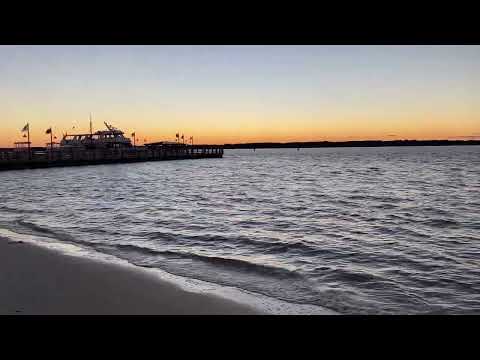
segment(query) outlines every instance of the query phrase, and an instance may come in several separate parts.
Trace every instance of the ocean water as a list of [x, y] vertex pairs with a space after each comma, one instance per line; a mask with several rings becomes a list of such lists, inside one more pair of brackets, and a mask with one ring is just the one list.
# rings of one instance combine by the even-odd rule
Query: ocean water
[[161, 269], [171, 274], [235, 288], [290, 303], [325, 307], [344, 314], [453, 314], [480, 313], [480, 146], [450, 146], [446, 147], [409, 147], [290, 149], [225, 150], [225, 158], [59, 168], [0, 172], [0, 227], [19, 234], [37, 235], [104, 253], [138, 266]]

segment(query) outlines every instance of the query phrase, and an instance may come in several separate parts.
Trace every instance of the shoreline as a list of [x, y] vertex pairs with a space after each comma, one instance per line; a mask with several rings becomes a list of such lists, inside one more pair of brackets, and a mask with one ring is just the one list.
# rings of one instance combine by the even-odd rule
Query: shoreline
[[103, 262], [79, 256], [73, 256], [23, 241], [16, 241], [0, 236], [0, 315], [171, 315], [253, 315], [262, 313], [252, 307], [213, 295], [188, 292], [173, 283], [161, 279], [141, 268], [135, 269], [119, 264]]
[[[335, 311], [315, 305], [296, 304], [235, 288], [172, 274], [158, 268], [140, 267], [120, 258], [76, 245], [57, 241], [48, 237], [17, 233], [0, 227], [0, 315], [13, 314], [91, 314], [198, 315], [339, 315]], [[95, 298], [90, 298], [84, 294], [94, 294]]]

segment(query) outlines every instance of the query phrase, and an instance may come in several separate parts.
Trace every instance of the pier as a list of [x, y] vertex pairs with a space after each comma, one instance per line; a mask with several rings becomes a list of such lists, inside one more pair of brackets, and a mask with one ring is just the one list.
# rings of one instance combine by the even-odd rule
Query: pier
[[171, 143], [157, 142], [138, 147], [99, 148], [87, 149], [70, 147], [22, 148], [0, 149], [0, 170], [12, 170], [69, 166], [89, 165], [138, 162], [170, 160], [213, 158], [223, 158], [223, 146], [211, 145], [190, 145], [178, 143]]

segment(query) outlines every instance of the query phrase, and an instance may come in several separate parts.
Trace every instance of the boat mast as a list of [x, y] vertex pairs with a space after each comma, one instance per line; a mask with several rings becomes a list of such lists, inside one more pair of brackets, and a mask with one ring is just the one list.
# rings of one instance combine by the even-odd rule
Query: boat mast
[[92, 116], [90, 112], [90, 133], [91, 137], [93, 135], [92, 122]]

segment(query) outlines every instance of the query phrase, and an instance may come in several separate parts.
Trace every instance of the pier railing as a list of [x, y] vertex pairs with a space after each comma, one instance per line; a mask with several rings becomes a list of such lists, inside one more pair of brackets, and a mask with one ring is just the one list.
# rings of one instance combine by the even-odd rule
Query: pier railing
[[0, 149], [0, 170], [5, 169], [58, 166], [83, 165], [104, 163], [127, 162], [150, 161], [184, 159], [213, 158], [219, 158], [223, 156], [223, 147], [211, 145], [196, 145], [174, 146], [162, 145], [164, 146], [147, 146], [127, 148], [93, 149], [69, 148], [58, 148], [32, 149], [30, 157], [27, 149]]

